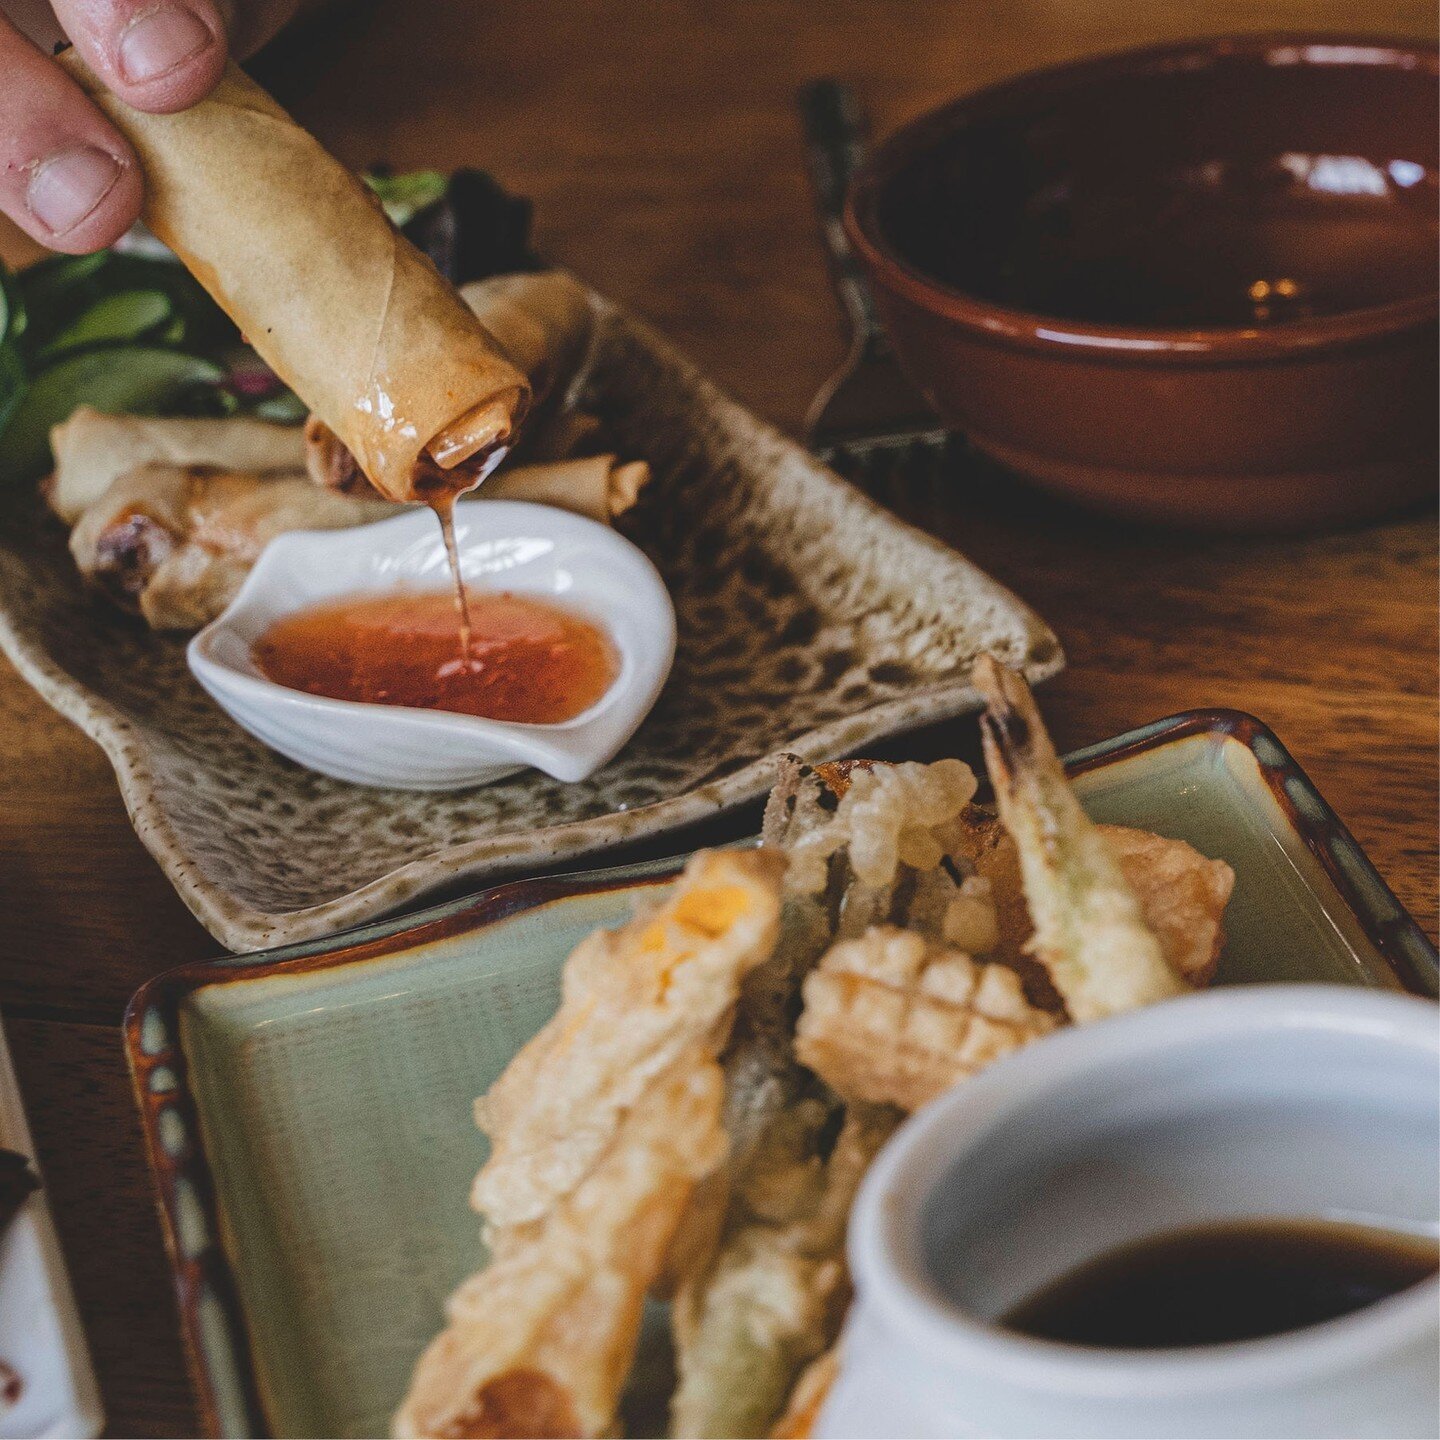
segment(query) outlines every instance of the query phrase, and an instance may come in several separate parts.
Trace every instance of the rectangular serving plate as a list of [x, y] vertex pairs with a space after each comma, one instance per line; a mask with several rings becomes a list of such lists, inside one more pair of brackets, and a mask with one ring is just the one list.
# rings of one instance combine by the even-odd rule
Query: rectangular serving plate
[[[417, 1354], [439, 1325], [443, 1298], [480, 1260], [479, 1226], [465, 1199], [487, 1144], [472, 1122], [472, 1102], [555, 1009], [563, 959], [591, 929], [618, 924], [676, 873], [677, 860], [511, 885], [336, 940], [184, 967], [156, 978], [135, 995], [126, 1018], [126, 1042], [178, 1290], [181, 1317], [208, 1433], [220, 1435], [382, 1435]], [[1156, 830], [1230, 862], [1238, 875], [1217, 984], [1322, 981], [1436, 993], [1436, 951], [1299, 768], [1263, 724], [1235, 711], [1179, 715], [1077, 753], [1067, 763], [1094, 818]]]
[[1037, 614], [952, 548], [900, 521], [722, 393], [648, 327], [594, 294], [595, 342], [577, 402], [601, 419], [617, 454], [649, 463], [653, 478], [619, 527], [659, 568], [675, 606], [678, 631], [675, 664], [656, 704], [622, 752], [588, 780], [569, 784], [529, 769], [487, 785], [449, 792], [387, 791], [328, 779], [282, 758], [230, 721], [188, 673], [184, 637], [154, 633], [94, 595], [78, 574], [61, 528], [32, 486], [0, 484], [0, 649], [38, 692], [106, 750], [138, 834], [190, 909], [226, 949], [247, 951], [316, 940], [416, 905], [420, 897], [547, 869], [671, 833], [758, 798], [767, 787], [766, 757], [783, 748], [815, 761], [863, 751], [885, 737], [979, 709], [970, 674], [976, 655], [989, 650], [1039, 684], [1064, 665], [1058, 640]]

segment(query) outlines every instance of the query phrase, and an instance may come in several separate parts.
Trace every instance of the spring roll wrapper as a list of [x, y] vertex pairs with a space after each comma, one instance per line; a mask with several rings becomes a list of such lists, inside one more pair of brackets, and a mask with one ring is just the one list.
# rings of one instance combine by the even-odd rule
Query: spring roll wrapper
[[56, 469], [46, 491], [49, 503], [58, 516], [71, 526], [124, 473], [146, 464], [161, 463], [177, 466], [204, 465], [257, 474], [298, 471], [304, 467], [304, 449], [300, 426], [283, 426], [245, 417], [209, 418], [163, 418], [107, 413], [82, 405], [64, 422], [51, 428], [50, 434]]
[[[135, 146], [146, 174], [145, 220], [224, 308], [263, 358], [347, 445], [379, 492], [395, 500], [415, 499], [415, 463], [426, 450], [447, 470], [509, 442], [528, 404], [528, 382], [430, 262], [395, 230], [369, 189], [232, 63], [212, 95], [191, 109], [168, 115], [142, 114], [109, 93], [71, 49], [60, 60]], [[478, 475], [461, 471], [455, 489], [469, 488]]]
[[483, 484], [473, 498], [518, 500], [554, 506], [609, 525], [611, 519], [633, 508], [651, 475], [647, 461], [617, 462], [613, 455], [600, 455], [580, 459], [500, 470]]

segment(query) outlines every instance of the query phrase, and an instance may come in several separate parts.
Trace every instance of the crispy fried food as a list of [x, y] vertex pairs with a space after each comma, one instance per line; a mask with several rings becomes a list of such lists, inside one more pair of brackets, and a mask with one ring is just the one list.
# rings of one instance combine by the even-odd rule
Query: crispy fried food
[[877, 926], [858, 938], [836, 944], [804, 982], [804, 1007], [797, 1026], [797, 1054], [849, 1103], [885, 1103], [913, 1111], [965, 1077], [1056, 1028], [1056, 1018], [1027, 1001], [1016, 972], [1005, 965], [980, 963], [961, 951], [940, 945], [911, 930]]
[[258, 475], [203, 466], [150, 463], [123, 473], [83, 512], [71, 535], [70, 548], [80, 573], [118, 603], [141, 612], [154, 629], [198, 628], [220, 613], [232, 599], [268, 540], [288, 530], [345, 528], [387, 517], [396, 508], [377, 498], [346, 497], [317, 490], [298, 475]]
[[[767, 843], [781, 843], [790, 857], [786, 894], [814, 898], [816, 913], [828, 923], [828, 938], [854, 938], [876, 923], [902, 925], [971, 950], [983, 950], [996, 942], [995, 914], [988, 886], [977, 879], [969, 852], [976, 777], [962, 761], [950, 760], [930, 764], [880, 765], [850, 761], [817, 767], [792, 796], [784, 788], [784, 775], [767, 810]], [[774, 802], [783, 795], [788, 810], [783, 839], [770, 840], [781, 832]], [[820, 788], [819, 798], [807, 795], [806, 785]]]
[[[730, 1139], [730, 1161], [700, 1189], [670, 1257], [675, 1290], [675, 1358], [683, 1382], [673, 1419], [679, 1434], [728, 1434], [732, 1424], [743, 1423], [743, 1433], [760, 1433], [767, 1410], [774, 1414], [806, 1356], [787, 1328], [831, 1328], [831, 1309], [845, 1293], [844, 1262], [836, 1250], [804, 1251], [804, 1227], [822, 1211], [828, 1184], [842, 1174], [827, 1165], [828, 1142], [845, 1120], [836, 1098], [795, 1057], [793, 1030], [802, 980], [830, 942], [849, 866], [843, 854], [834, 854], [823, 866], [831, 878], [816, 894], [795, 883], [795, 870], [786, 871], [780, 938], [773, 957], [746, 976], [723, 1064], [726, 1075], [726, 1132]], [[785, 756], [766, 811], [763, 839], [767, 848], [789, 848], [798, 838], [831, 824], [838, 801], [817, 771], [792, 756]], [[779, 1338], [754, 1365], [762, 1388], [749, 1396], [761, 1417], [748, 1420], [734, 1406], [732, 1365], [752, 1365], [753, 1358], [733, 1359], [737, 1347], [779, 1328]]]
[[448, 1328], [423, 1359], [396, 1432], [453, 1435], [608, 1434], [634, 1349], [644, 1293], [670, 1293], [678, 1384], [670, 1406], [673, 1435], [806, 1435], [839, 1365], [833, 1348], [850, 1294], [842, 1243], [853, 1194], [871, 1159], [906, 1111], [1062, 1023], [1086, 1019], [1204, 982], [1213, 968], [1232, 872], [1175, 840], [1090, 824], [1079, 810], [1027, 694], [992, 666], [987, 754], [1009, 832], [972, 801], [976, 781], [965, 765], [811, 767], [787, 757], [767, 808], [760, 851], [698, 854], [664, 904], [620, 930], [586, 940], [567, 962], [561, 1009], [476, 1108], [495, 1146], [473, 1189], [496, 1258], [451, 1299]]
[[1017, 844], [1027, 903], [1036, 929], [1030, 948], [1046, 967], [1073, 1020], [1081, 1023], [1184, 993], [1188, 986], [1169, 963], [1108, 843], [1089, 820], [1072, 791], [1024, 679], [986, 654], [976, 661], [973, 679], [990, 706], [981, 723], [985, 755], [1003, 823]]
[[928, 765], [909, 763], [849, 769], [847, 785], [835, 808], [833, 821], [796, 837], [788, 846], [797, 888], [819, 891], [827, 879], [825, 863], [843, 847], [858, 885], [872, 891], [891, 885], [902, 867], [920, 871], [936, 869], [955, 841], [955, 830], [977, 787], [970, 768], [958, 760], [944, 760]]
[[[1223, 914], [1234, 885], [1234, 871], [1224, 861], [1209, 859], [1185, 842], [1126, 827], [1101, 824], [1096, 826], [1138, 899], [1145, 923], [1155, 934], [1169, 964], [1193, 987], [1202, 988], [1211, 981], [1224, 943]], [[1019, 857], [1014, 841], [995, 819], [975, 825], [973, 857], [979, 875], [988, 880], [996, 908], [998, 931], [991, 957], [1016, 967], [1027, 979], [1036, 962], [1025, 953], [1034, 933], [1022, 885]]]
[[594, 317], [586, 289], [576, 278], [560, 270], [499, 275], [464, 285], [459, 295], [530, 382], [535, 412], [561, 400], [586, 358], [594, 331]]
[[819, 1157], [824, 1141], [823, 1109], [792, 1121], [789, 1133], [761, 1149], [774, 1158], [791, 1152], [790, 1173], [777, 1185], [775, 1173], [752, 1172], [732, 1208], [730, 1228], [711, 1266], [682, 1286], [675, 1299], [673, 1316], [679, 1378], [671, 1409], [671, 1434], [685, 1438], [765, 1435], [778, 1418], [800, 1372], [833, 1343], [851, 1293], [843, 1255], [845, 1227], [854, 1193], [871, 1160], [899, 1120], [890, 1107], [851, 1106], [828, 1158]]
[[810, 1440], [821, 1410], [839, 1372], [839, 1353], [837, 1345], [832, 1347], [807, 1366], [794, 1387], [783, 1414], [771, 1432], [771, 1440]]
[[583, 1179], [610, 1143], [624, 1115], [678, 1056], [700, 1046], [713, 1055], [725, 1045], [742, 979], [769, 956], [777, 939], [784, 858], [771, 850], [698, 852], [662, 905], [618, 930], [590, 935], [566, 962], [561, 1010], [519, 1054], [476, 1108], [478, 1121], [492, 1138], [493, 1149], [472, 1190], [472, 1202], [495, 1228], [536, 1220]]
[[450, 1324], [422, 1358], [394, 1427], [401, 1435], [596, 1435], [608, 1432], [633, 1357], [645, 1294], [660, 1280], [695, 1191], [724, 1161], [728, 1145], [722, 1121], [726, 1081], [716, 1057], [726, 1043], [742, 979], [771, 954], [777, 934], [784, 859], [775, 852], [699, 852], [662, 903], [616, 931], [593, 934], [574, 951], [565, 965], [561, 1008], [477, 1105], [477, 1119], [492, 1137], [492, 1155], [474, 1182], [472, 1201], [484, 1213], [493, 1262], [462, 1285], [446, 1307]]
[[256, 475], [299, 474], [305, 466], [301, 429], [238, 416], [219, 418], [169, 418], [105, 413], [82, 404], [63, 422], [51, 427], [50, 438], [56, 469], [44, 487], [46, 499], [61, 519], [73, 526], [119, 477], [141, 466], [155, 464], [182, 468], [201, 466]]
[[1209, 859], [1185, 842], [1126, 827], [1103, 825], [1097, 826], [1138, 899], [1145, 922], [1157, 937], [1168, 962], [1192, 987], [1204, 988], [1213, 978], [1224, 943], [1223, 915], [1236, 881], [1233, 869], [1225, 861]]
[[719, 1066], [703, 1049], [693, 1049], [678, 1056], [626, 1113], [588, 1173], [536, 1222], [495, 1233], [493, 1262], [463, 1283], [447, 1304], [448, 1325], [423, 1354], [392, 1427], [396, 1436], [459, 1437], [595, 1436], [610, 1433], [621, 1392], [632, 1362], [646, 1294], [660, 1269], [696, 1183], [722, 1161], [727, 1143], [720, 1122], [724, 1082]]
[[[586, 356], [594, 327], [588, 294], [579, 282], [562, 271], [499, 275], [465, 285], [459, 295], [511, 363], [527, 377], [532, 395], [526, 423], [549, 420]], [[305, 427], [306, 468], [317, 484], [345, 493], [376, 494], [370, 479], [343, 440], [319, 414], [312, 414]], [[416, 463], [428, 486], [439, 489], [445, 482], [445, 471], [425, 454]], [[553, 453], [548, 458], [569, 458]]]

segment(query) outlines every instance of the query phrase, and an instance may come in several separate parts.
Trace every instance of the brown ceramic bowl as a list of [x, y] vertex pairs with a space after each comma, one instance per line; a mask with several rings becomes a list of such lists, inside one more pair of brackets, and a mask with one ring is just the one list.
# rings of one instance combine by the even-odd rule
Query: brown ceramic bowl
[[1233, 530], [1300, 528], [1382, 514], [1435, 492], [1437, 381], [1437, 49], [1417, 43], [1303, 34], [1209, 39], [1106, 57], [1025, 76], [961, 99], [904, 127], [878, 149], [852, 188], [847, 221], [901, 362], [946, 421], [1003, 464], [1089, 506], [1147, 521]]

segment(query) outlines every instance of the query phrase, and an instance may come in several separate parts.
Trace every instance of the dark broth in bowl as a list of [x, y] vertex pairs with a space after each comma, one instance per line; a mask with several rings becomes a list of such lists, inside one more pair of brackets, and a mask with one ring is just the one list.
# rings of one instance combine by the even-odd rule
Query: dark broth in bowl
[[1257, 1219], [1214, 1224], [1167, 1232], [1100, 1254], [1041, 1288], [1001, 1318], [1006, 1327], [1032, 1337], [1091, 1347], [1146, 1350], [1224, 1344], [1276, 1335], [1344, 1316], [1395, 1294], [1435, 1274], [1440, 1258], [1435, 1238], [1355, 1224], [1313, 1220]]
[[1071, 323], [1176, 329], [1249, 328], [1382, 306], [1436, 291], [1437, 176], [1432, 75], [1392, 75], [1390, 102], [1378, 115], [1368, 65], [1276, 65], [1274, 50], [1265, 56], [1229, 55], [1191, 69], [1175, 64], [1061, 86], [1042, 96], [1025, 88], [977, 102], [963, 125], [951, 121], [951, 140], [896, 170], [879, 200], [880, 223], [905, 261], [934, 280], [985, 301]]

